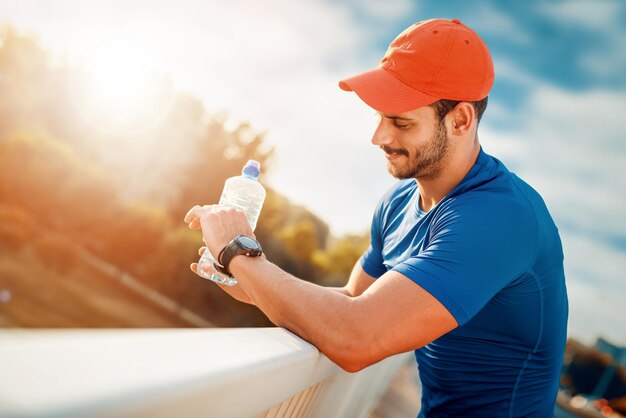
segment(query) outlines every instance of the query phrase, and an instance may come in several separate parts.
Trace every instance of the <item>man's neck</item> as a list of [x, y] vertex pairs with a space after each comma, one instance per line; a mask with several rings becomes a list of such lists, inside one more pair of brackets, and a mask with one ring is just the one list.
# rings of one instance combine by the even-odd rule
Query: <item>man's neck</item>
[[456, 187], [467, 174], [475, 163], [477, 159], [480, 149], [480, 144], [475, 140], [471, 148], [453, 154], [447, 161], [439, 176], [433, 179], [416, 179], [418, 184], [420, 193], [419, 206], [424, 212], [428, 212], [435, 206], [449, 193]]

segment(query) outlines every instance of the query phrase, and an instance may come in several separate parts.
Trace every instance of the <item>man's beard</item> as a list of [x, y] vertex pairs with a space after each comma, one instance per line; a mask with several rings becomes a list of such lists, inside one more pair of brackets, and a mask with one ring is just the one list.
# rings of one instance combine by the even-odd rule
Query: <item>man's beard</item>
[[443, 161], [449, 153], [449, 143], [445, 126], [442, 121], [438, 126], [437, 130], [428, 143], [420, 152], [415, 151], [411, 158], [409, 151], [405, 149], [394, 149], [384, 146], [380, 146], [387, 153], [394, 152], [405, 156], [408, 160], [406, 164], [396, 166], [389, 162], [387, 166], [388, 172], [394, 177], [398, 179], [406, 179], [413, 178], [427, 180], [433, 179], [438, 177], [443, 167]]

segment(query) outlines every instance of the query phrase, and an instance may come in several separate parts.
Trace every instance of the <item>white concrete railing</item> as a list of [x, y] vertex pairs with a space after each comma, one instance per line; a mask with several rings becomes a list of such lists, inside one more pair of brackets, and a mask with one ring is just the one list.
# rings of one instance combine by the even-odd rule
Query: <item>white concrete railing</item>
[[411, 355], [403, 354], [389, 358], [358, 373], [348, 374], [329, 360], [313, 346], [287, 331], [279, 328], [249, 328], [243, 329], [95, 330], [0, 330], [0, 417], [178, 417], [248, 418], [253, 417], [366, 417], [377, 404], [395, 371]]

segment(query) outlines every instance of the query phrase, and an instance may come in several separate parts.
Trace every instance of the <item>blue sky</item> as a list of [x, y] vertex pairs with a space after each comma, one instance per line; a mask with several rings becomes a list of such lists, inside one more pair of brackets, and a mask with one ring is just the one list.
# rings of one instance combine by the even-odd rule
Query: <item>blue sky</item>
[[[335, 233], [366, 231], [376, 202], [394, 180], [386, 173], [384, 155], [369, 143], [375, 121], [374, 113], [353, 94], [338, 90], [337, 80], [376, 66], [391, 40], [413, 22], [434, 17], [458, 18], [479, 33], [490, 49], [494, 60], [496, 79], [479, 133], [484, 149], [498, 158], [543, 195], [560, 230], [564, 244], [571, 308], [570, 330], [574, 335], [590, 340], [599, 334], [626, 345], [626, 317], [619, 308], [626, 300], [626, 145], [623, 134], [626, 111], [626, 1], [405, 1], [365, 0], [361, 1], [279, 0], [226, 2], [205, 0], [155, 0], [83, 2], [56, 0], [25, 0], [0, 3], [0, 20], [14, 24], [20, 30], [36, 34], [50, 52], [80, 62], [112, 62], [132, 60], [133, 68], [170, 73], [177, 88], [202, 99], [209, 112], [228, 111], [232, 121], [248, 120], [258, 129], [267, 131], [267, 141], [277, 148], [273, 169], [264, 179], [296, 202], [306, 205], [328, 222]], [[104, 45], [95, 56], [93, 44]]]

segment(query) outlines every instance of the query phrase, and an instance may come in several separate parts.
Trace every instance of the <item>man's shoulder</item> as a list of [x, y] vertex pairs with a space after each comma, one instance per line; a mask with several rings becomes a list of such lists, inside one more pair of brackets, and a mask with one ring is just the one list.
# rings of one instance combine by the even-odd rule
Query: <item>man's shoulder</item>
[[450, 195], [445, 201], [446, 210], [475, 212], [489, 216], [501, 212], [511, 212], [509, 213], [526, 212], [533, 213], [538, 205], [543, 205], [543, 200], [538, 192], [530, 185], [508, 169], [500, 160], [486, 153], [482, 153], [481, 166], [472, 178], [464, 180]]
[[482, 188], [471, 190], [453, 197], [442, 202], [435, 217], [435, 221], [446, 222], [453, 220], [458, 224], [479, 224], [489, 228], [520, 229], [535, 230], [537, 215], [527, 191], [521, 190], [512, 182], [504, 182], [496, 187]]

